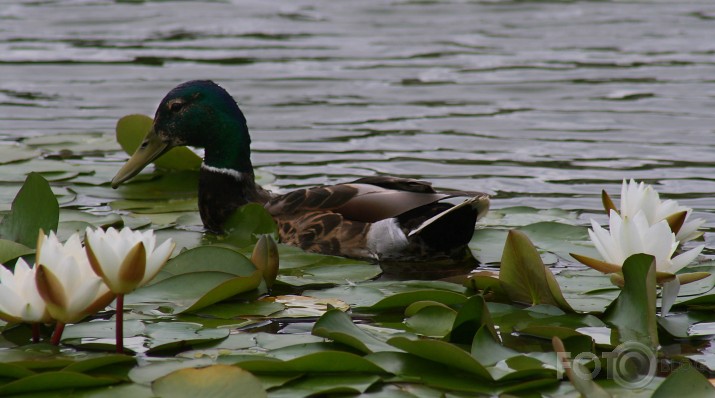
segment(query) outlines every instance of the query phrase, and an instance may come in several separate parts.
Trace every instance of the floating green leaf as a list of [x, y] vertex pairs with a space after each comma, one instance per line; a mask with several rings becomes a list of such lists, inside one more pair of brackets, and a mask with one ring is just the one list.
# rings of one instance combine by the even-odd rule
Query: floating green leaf
[[257, 288], [262, 280], [262, 274], [256, 269], [251, 275], [244, 277], [226, 273], [213, 271], [186, 273], [170, 277], [152, 285], [141, 288], [126, 296], [124, 305], [128, 308], [144, 305], [148, 305], [159, 308], [166, 312], [175, 314], [194, 311], [228, 298]]
[[37, 173], [30, 173], [24, 183], [13, 202], [11, 211], [2, 221], [0, 225], [0, 237], [14, 241], [28, 247], [35, 247], [39, 231], [44, 229], [45, 233], [57, 230], [59, 215], [59, 205], [47, 181]]
[[485, 380], [492, 380], [492, 377], [485, 367], [467, 352], [455, 345], [443, 341], [433, 340], [420, 340], [403, 337], [398, 336], [388, 340], [388, 344], [392, 345], [416, 356], [429, 360], [470, 373]]
[[302, 356], [291, 360], [285, 361], [269, 358], [263, 358], [247, 359], [236, 364], [238, 366], [257, 374], [272, 373], [351, 373], [378, 374], [386, 374], [386, 371], [368, 360], [360, 356], [351, 353], [338, 351], [323, 351]]
[[681, 396], [686, 392], [688, 398], [709, 398], [715, 396], [715, 387], [709, 382], [707, 378], [697, 371], [694, 367], [685, 365], [677, 369], [665, 379], [652, 395], [653, 398], [667, 398]]
[[10, 260], [16, 259], [21, 256], [27, 255], [35, 252], [35, 250], [22, 244], [9, 240], [4, 239], [0, 239], [0, 264], [3, 264]]
[[625, 284], [618, 298], [609, 306], [604, 315], [604, 320], [616, 327], [617, 332], [612, 338], [612, 345], [620, 343], [635, 341], [653, 348], [658, 347], [658, 339], [656, 317], [656, 294], [655, 265], [653, 256], [642, 254], [635, 254], [626, 259], [623, 265], [623, 275]]
[[497, 334], [486, 303], [482, 295], [476, 295], [469, 298], [460, 308], [454, 321], [449, 338], [451, 342], [466, 344], [470, 344], [478, 330], [485, 326], [496, 340]]
[[591, 373], [585, 366], [578, 361], [570, 361], [566, 356], [567, 352], [562, 341], [557, 336], [552, 339], [553, 348], [560, 360], [564, 371], [572, 384], [575, 388], [583, 397], [596, 398], [611, 398], [611, 395], [592, 380]]
[[393, 294], [366, 308], [359, 308], [363, 311], [381, 311], [398, 308], [405, 307], [418, 301], [433, 301], [448, 305], [454, 305], [461, 304], [467, 301], [467, 297], [462, 294], [449, 291], [436, 290], [419, 290]]
[[[408, 315], [404, 322], [409, 328], [409, 330], [422, 335], [441, 338], [449, 334], [452, 329], [457, 313], [456, 311], [449, 307], [440, 303], [423, 301], [414, 303], [406, 309], [406, 315]], [[419, 308], [415, 309], [416, 304]]]
[[545, 267], [537, 251], [527, 236], [523, 233], [512, 229], [508, 234], [502, 257], [500, 280], [506, 292], [513, 301], [525, 303], [532, 305], [545, 304], [551, 304], [568, 311], [573, 311], [566, 301], [551, 271]]
[[312, 333], [317, 336], [328, 338], [354, 348], [364, 353], [384, 351], [395, 351], [395, 348], [387, 344], [383, 341], [357, 327], [352, 321], [348, 315], [338, 310], [329, 310], [316, 322], [313, 328]]
[[255, 265], [247, 258], [241, 254], [230, 248], [215, 246], [199, 246], [181, 253], [169, 261], [154, 281], [157, 282], [167, 278], [167, 277], [190, 273], [203, 272], [220, 272], [240, 276], [248, 276], [253, 274], [256, 270]]
[[0, 386], [0, 395], [20, 394], [44, 391], [55, 391], [65, 389], [81, 388], [102, 386], [120, 383], [118, 379], [106, 377], [94, 377], [80, 373], [68, 371], [50, 371], [26, 377]]
[[232, 398], [238, 395], [248, 397], [268, 397], [260, 381], [250, 373], [235, 366], [221, 365], [214, 365], [202, 368], [188, 368], [177, 370], [152, 382], [152, 391], [159, 397], [194, 398], [203, 396], [215, 398]]
[[329, 375], [311, 376], [303, 377], [296, 381], [286, 385], [279, 389], [271, 391], [271, 397], [287, 397], [285, 398], [316, 396], [339, 396], [365, 393], [368, 389], [380, 380], [380, 376], [353, 374], [339, 374], [335, 375]]
[[4, 164], [13, 163], [24, 160], [35, 158], [40, 156], [39, 152], [17, 143], [3, 143], [0, 147], [0, 164]]
[[263, 206], [257, 203], [250, 203], [240, 207], [234, 212], [224, 224], [224, 228], [227, 234], [220, 239], [224, 242], [229, 243], [240, 247], [255, 243], [260, 235], [267, 234], [276, 235], [277, 231], [275, 222], [272, 217]]
[[227, 302], [215, 304], [198, 310], [194, 313], [204, 316], [226, 319], [236, 318], [243, 316], [260, 316], [265, 317], [285, 309], [285, 305], [280, 303], [263, 300], [250, 302], [228, 303]]

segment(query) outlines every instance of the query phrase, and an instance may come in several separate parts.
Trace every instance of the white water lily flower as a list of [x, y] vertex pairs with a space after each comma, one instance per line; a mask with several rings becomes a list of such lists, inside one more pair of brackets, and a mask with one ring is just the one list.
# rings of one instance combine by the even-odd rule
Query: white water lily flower
[[110, 227], [106, 232], [101, 229], [93, 230], [86, 228], [86, 248], [87, 256], [96, 274], [100, 276], [113, 292], [119, 294], [129, 293], [154, 278], [167, 261], [175, 246], [170, 238], [157, 247], [154, 232], [150, 230], [144, 232], [134, 231], [126, 227], [119, 231]]
[[51, 319], [45, 304], [36, 287], [35, 280], [35, 268], [32, 268], [21, 258], [16, 261], [14, 272], [12, 272], [0, 264], [0, 319], [10, 322], [39, 323], [49, 323]]
[[622, 266], [626, 259], [634, 254], [643, 253], [651, 255], [655, 257], [657, 271], [670, 274], [674, 274], [692, 262], [700, 253], [704, 249], [704, 244], [676, 256], [672, 257], [679, 243], [665, 220], [661, 220], [653, 225], [650, 224], [644, 211], [637, 211], [634, 216], [621, 216], [616, 211], [611, 210], [609, 220], [610, 230], [606, 230], [592, 220], [592, 229], [589, 229], [589, 235], [599, 253], [607, 263], [615, 265]]
[[36, 257], [37, 267], [35, 278], [37, 289], [47, 306], [47, 310], [53, 318], [62, 323], [75, 323], [87, 316], [102, 310], [113, 300], [114, 296], [105, 283], [93, 271], [83, 248], [78, 234], [73, 234], [63, 245], [54, 233], [50, 232], [49, 236], [40, 233]]
[[623, 180], [621, 193], [620, 206], [620, 214], [625, 217], [635, 217], [637, 212], [642, 211], [644, 214], [649, 224], [653, 225], [685, 211], [685, 217], [682, 224], [678, 230], [675, 239], [681, 243], [687, 241], [697, 238], [702, 234], [696, 231], [705, 223], [705, 219], [700, 219], [688, 220], [692, 212], [692, 209], [684, 206], [680, 206], [675, 200], [669, 200], [661, 201], [658, 193], [651, 185], [647, 185], [642, 182], [638, 183], [631, 179], [629, 183]]

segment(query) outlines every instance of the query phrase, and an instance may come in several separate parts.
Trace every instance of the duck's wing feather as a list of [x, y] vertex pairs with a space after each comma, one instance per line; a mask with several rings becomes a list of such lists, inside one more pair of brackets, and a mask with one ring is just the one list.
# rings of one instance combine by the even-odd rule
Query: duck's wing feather
[[368, 177], [350, 183], [296, 190], [288, 194], [270, 200], [266, 205], [266, 209], [275, 217], [283, 217], [301, 213], [324, 212], [331, 212], [341, 214], [345, 219], [350, 220], [370, 223], [397, 216], [412, 209], [447, 198], [457, 196], [463, 196], [463, 192], [453, 193], [438, 193], [433, 190], [430, 184], [415, 180], [392, 177]]

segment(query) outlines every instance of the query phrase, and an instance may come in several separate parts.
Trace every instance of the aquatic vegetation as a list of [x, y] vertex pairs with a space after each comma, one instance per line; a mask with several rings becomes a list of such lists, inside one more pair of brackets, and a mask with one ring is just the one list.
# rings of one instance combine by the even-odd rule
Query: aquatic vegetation
[[[101, 392], [111, 384], [113, 391], [143, 398], [177, 391], [214, 392], [220, 396], [223, 387], [270, 396], [303, 396], [334, 393], [361, 394], [463, 395], [512, 393], [617, 395], [630, 390], [646, 395], [663, 394], [685, 386], [711, 393], [712, 388], [705, 377], [691, 367], [661, 377], [649, 367], [659, 361], [708, 365], [707, 354], [670, 355], [660, 348], [676, 341], [696, 341], [704, 336], [693, 331], [715, 320], [712, 313], [698, 309], [715, 307], [713, 267], [698, 244], [682, 248], [667, 217], [651, 224], [643, 212], [630, 215], [633, 200], [609, 218], [609, 231], [592, 222], [590, 230], [571, 212], [516, 208], [495, 210], [476, 232], [469, 246], [488, 266], [463, 277], [440, 281], [377, 279], [382, 271], [378, 264], [305, 252], [273, 241], [276, 226], [261, 206], [245, 206], [231, 218], [226, 236], [203, 235], [196, 212], [195, 170], [171, 170], [171, 164], [113, 192], [106, 184], [115, 169], [76, 172], [67, 191], [38, 174], [28, 177], [14, 201], [10, 221], [16, 233], [1, 235], [0, 256], [9, 270], [0, 270], [0, 290], [11, 271], [29, 281], [34, 244], [23, 237], [50, 225], [35, 257], [45, 275], [37, 278], [55, 313], [69, 325], [52, 339], [63, 348], [29, 344], [32, 331], [21, 323], [34, 320], [7, 317], [1, 334], [6, 348], [0, 350], [0, 370], [14, 376], [0, 382], [0, 395], [55, 390]], [[73, 291], [67, 276], [46, 263], [54, 260], [86, 269], [87, 291]], [[62, 198], [80, 193], [112, 204], [113, 211], [89, 213]], [[54, 197], [58, 217], [41, 227], [27, 211], [40, 203], [49, 204]], [[568, 253], [591, 258], [617, 274], [615, 287], [610, 275], [576, 265]], [[96, 299], [95, 288], [111, 297], [124, 293], [124, 307]], [[125, 352], [137, 356], [110, 354], [116, 349], [118, 324], [122, 326]], [[634, 373], [618, 363], [623, 358], [638, 358]], [[89, 298], [80, 305], [69, 299], [74, 292]], [[46, 326], [33, 328], [43, 340], [50, 337]], [[681, 215], [689, 210], [667, 205]], [[41, 317], [40, 324], [51, 324], [51, 317]], [[667, 287], [682, 278], [677, 290]], [[647, 237], [638, 247], [633, 239]], [[644, 207], [657, 202], [643, 199]]]

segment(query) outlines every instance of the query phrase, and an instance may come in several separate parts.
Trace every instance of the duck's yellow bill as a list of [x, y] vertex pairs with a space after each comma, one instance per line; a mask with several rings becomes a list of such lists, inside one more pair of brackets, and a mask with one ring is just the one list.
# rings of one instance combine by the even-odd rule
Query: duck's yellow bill
[[116, 189], [120, 184], [135, 176], [146, 166], [170, 149], [168, 143], [164, 142], [156, 132], [152, 129], [148, 133], [141, 144], [126, 163], [117, 173], [111, 182], [111, 186]]

